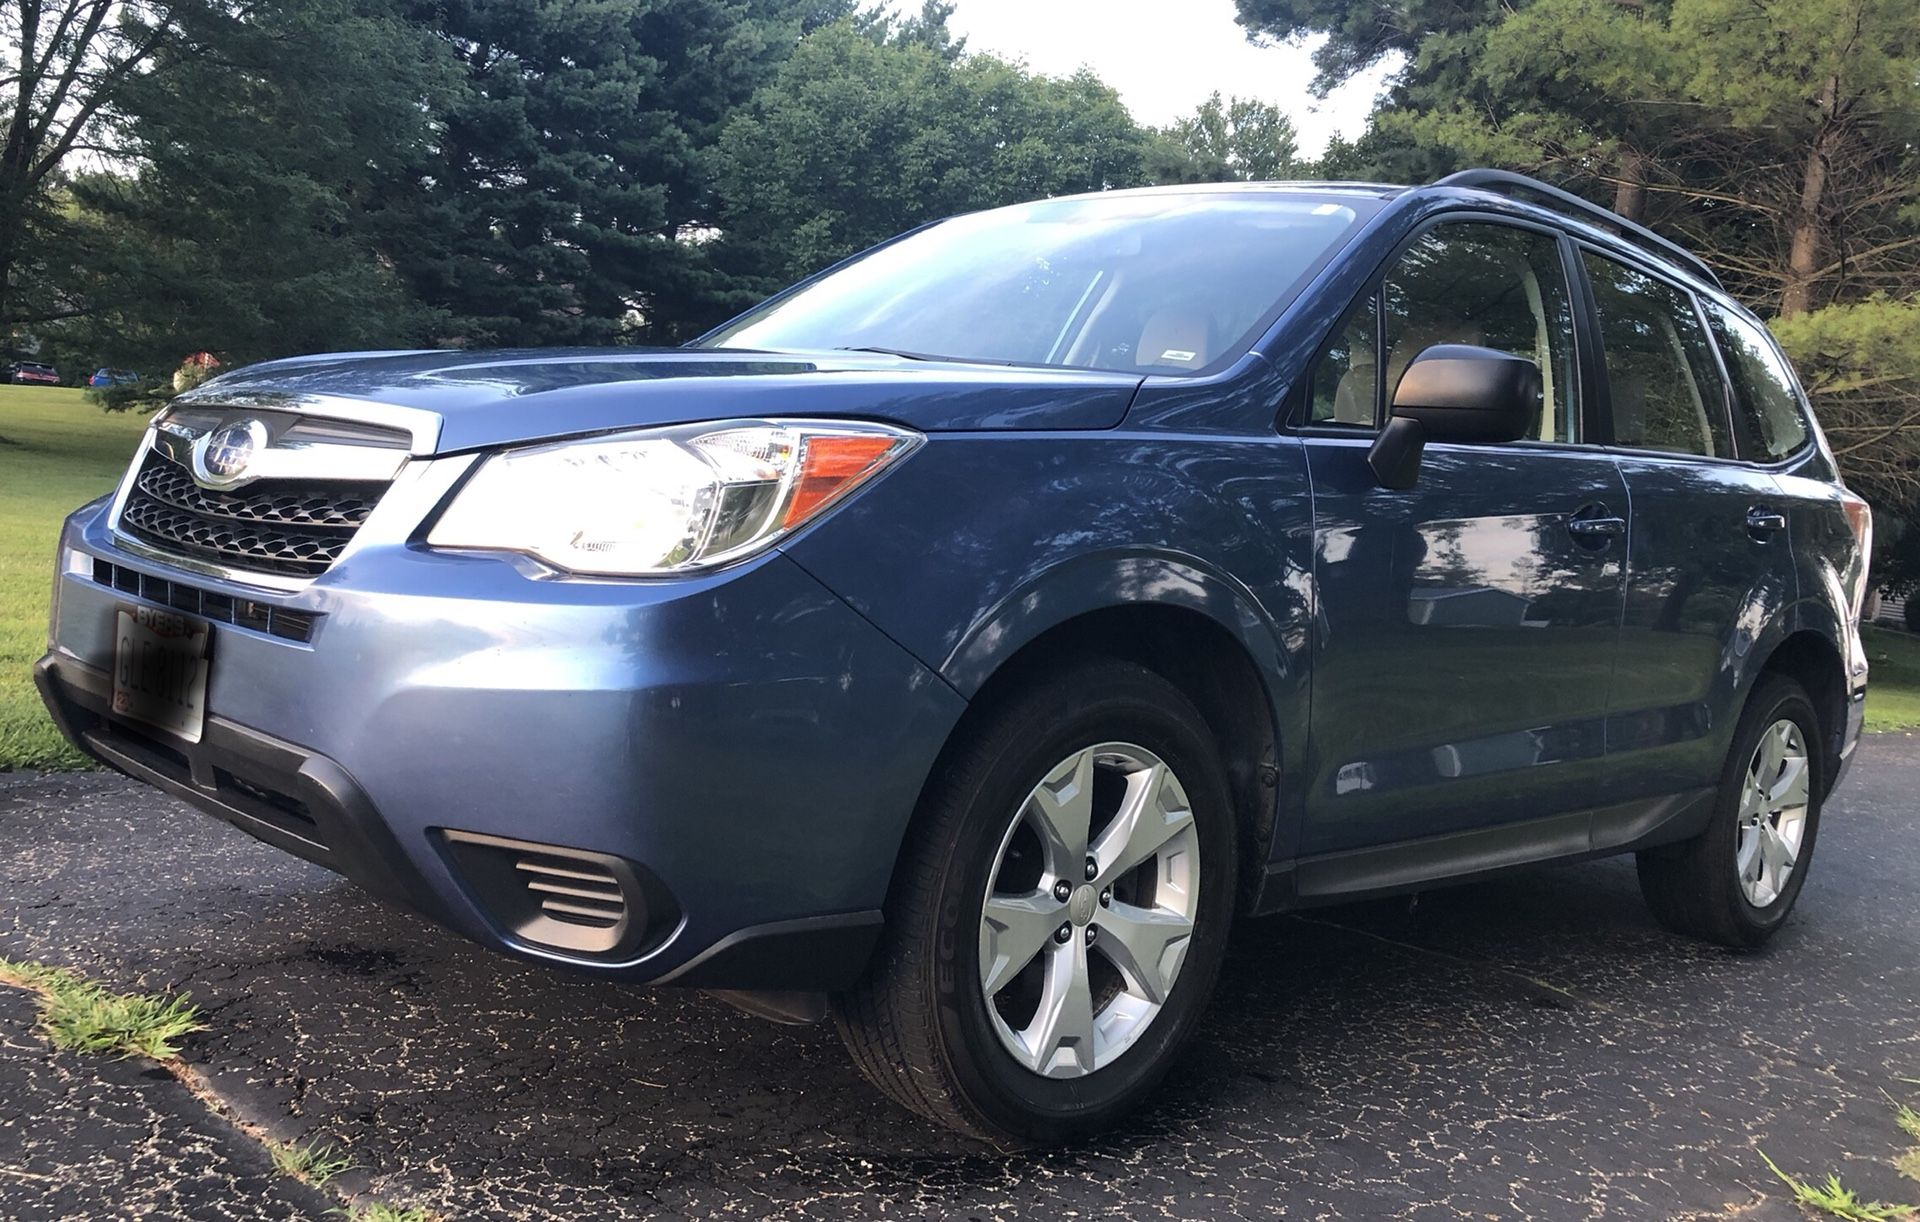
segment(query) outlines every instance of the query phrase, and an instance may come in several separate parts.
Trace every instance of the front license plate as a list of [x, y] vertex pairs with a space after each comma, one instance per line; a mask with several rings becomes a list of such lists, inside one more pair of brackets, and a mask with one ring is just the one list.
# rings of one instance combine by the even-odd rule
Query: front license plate
[[210, 632], [208, 623], [154, 607], [123, 607], [117, 608], [115, 669], [112, 705], [115, 714], [163, 729], [189, 742], [199, 742], [202, 734], [208, 673], [207, 649]]

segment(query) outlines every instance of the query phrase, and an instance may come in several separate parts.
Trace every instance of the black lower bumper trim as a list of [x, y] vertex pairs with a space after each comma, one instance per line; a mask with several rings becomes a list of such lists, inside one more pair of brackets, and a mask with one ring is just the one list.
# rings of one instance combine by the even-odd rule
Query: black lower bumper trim
[[661, 979], [658, 983], [697, 986], [710, 989], [832, 991], [852, 987], [864, 973], [883, 928], [883, 916], [877, 909], [803, 918], [747, 927], [725, 937]]
[[180, 798], [270, 844], [342, 874], [378, 896], [419, 910], [420, 886], [395, 866], [408, 859], [346, 769], [324, 756], [213, 715], [206, 718], [200, 743], [190, 744], [159, 732], [150, 735], [109, 715], [112, 678], [107, 672], [51, 655], [35, 664], [35, 682], [56, 724], [70, 741], [97, 761]]

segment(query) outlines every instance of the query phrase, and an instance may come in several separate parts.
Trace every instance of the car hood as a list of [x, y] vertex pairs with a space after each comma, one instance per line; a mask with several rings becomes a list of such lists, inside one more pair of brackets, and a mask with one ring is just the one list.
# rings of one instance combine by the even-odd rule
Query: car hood
[[437, 440], [426, 447], [437, 454], [595, 432], [717, 419], [788, 416], [864, 418], [898, 423], [921, 431], [1105, 429], [1120, 423], [1143, 377], [1122, 373], [988, 366], [857, 353], [785, 353], [726, 350], [621, 348], [600, 350], [432, 351], [337, 354], [265, 362], [226, 373], [191, 393], [192, 402], [269, 401], [282, 397], [353, 400], [425, 411], [438, 418]]

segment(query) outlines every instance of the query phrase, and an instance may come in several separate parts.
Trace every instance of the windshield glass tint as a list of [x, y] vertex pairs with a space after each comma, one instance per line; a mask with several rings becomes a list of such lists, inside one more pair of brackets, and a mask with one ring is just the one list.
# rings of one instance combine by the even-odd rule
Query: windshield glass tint
[[705, 339], [704, 346], [786, 350], [882, 348], [923, 356], [1158, 373], [1191, 373], [1240, 354], [1357, 222], [1356, 201], [1309, 196], [1247, 193], [1094, 197], [1048, 201], [955, 218], [873, 252], [784, 299], [764, 305]]

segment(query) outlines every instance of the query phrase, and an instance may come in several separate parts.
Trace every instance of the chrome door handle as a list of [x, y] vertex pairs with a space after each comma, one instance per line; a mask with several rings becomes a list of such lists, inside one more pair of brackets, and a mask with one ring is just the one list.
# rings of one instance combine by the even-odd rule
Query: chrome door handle
[[1567, 529], [1577, 540], [1597, 542], [1626, 534], [1627, 520], [1614, 516], [1571, 517], [1567, 523]]
[[1746, 527], [1749, 533], [1757, 538], [1765, 538], [1786, 529], [1789, 522], [1784, 514], [1763, 506], [1755, 506], [1749, 510], [1746, 516]]

